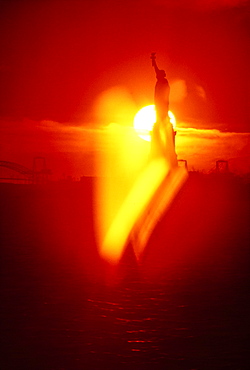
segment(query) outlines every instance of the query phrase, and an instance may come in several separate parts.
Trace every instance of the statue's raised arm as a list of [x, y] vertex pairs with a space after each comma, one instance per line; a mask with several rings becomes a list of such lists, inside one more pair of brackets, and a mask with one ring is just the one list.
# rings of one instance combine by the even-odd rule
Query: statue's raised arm
[[159, 69], [156, 63], [156, 53], [154, 52], [155, 53], [151, 53], [151, 57], [150, 57], [152, 61], [152, 66], [154, 67], [156, 74], [156, 76], [159, 71]]

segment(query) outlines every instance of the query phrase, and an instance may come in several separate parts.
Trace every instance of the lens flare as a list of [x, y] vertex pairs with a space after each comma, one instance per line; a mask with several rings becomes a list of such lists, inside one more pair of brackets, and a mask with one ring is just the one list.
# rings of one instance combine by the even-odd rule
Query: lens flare
[[[151, 132], [156, 121], [156, 114], [155, 105], [149, 105], [140, 109], [136, 114], [134, 118], [134, 128], [139, 137], [147, 141], [151, 141], [151, 136], [150, 132]], [[168, 113], [170, 121], [174, 129], [175, 129], [176, 125], [176, 120], [174, 115], [170, 110]]]
[[151, 133], [156, 119], [155, 106], [151, 105], [140, 109], [135, 118], [134, 127], [114, 124], [110, 124], [102, 136], [102, 147], [106, 149], [100, 156], [97, 161], [103, 175], [97, 179], [95, 205], [96, 234], [99, 252], [100, 256], [112, 265], [118, 264], [128, 244], [132, 244], [136, 258], [140, 259], [151, 235], [156, 225], [167, 210], [187, 177], [187, 169], [178, 167], [173, 136], [173, 128], [175, 121], [173, 113], [169, 112], [169, 120], [156, 126], [151, 141]]

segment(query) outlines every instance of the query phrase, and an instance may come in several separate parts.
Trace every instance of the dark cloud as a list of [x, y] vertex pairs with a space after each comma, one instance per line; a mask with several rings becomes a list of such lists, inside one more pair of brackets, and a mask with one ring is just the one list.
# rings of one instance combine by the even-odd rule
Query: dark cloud
[[154, 0], [153, 3], [157, 5], [163, 5], [168, 7], [169, 8], [184, 8], [196, 10], [211, 10], [227, 8], [243, 7], [249, 5], [249, 4], [248, 0], [178, 0], [174, 1], [168, 0]]
[[[92, 128], [83, 126], [64, 126], [57, 122], [49, 121], [40, 121], [25, 120], [21, 121], [0, 121], [1, 153], [1, 160], [13, 161], [29, 167], [33, 157], [38, 154], [47, 158], [49, 163], [53, 164], [55, 174], [66, 172], [78, 177], [86, 173], [93, 174], [96, 169], [90, 169], [93, 164], [93, 153], [99, 153], [99, 158], [105, 156], [108, 150], [120, 145], [125, 160], [134, 153], [132, 167], [140, 166], [148, 156], [150, 144], [137, 137], [132, 127], [115, 124], [108, 126], [97, 126]], [[215, 166], [216, 160], [227, 160], [232, 162], [234, 172], [249, 172], [250, 133], [222, 132], [216, 129], [178, 128], [176, 139], [176, 150], [179, 159], [186, 159], [190, 169], [209, 171]]]
[[176, 142], [176, 149], [179, 158], [187, 160], [190, 169], [193, 169], [207, 172], [214, 168], [217, 160], [226, 160], [231, 162], [235, 165], [231, 169], [236, 173], [249, 173], [250, 169], [249, 163], [250, 151], [250, 134], [248, 133], [222, 132], [215, 129], [209, 129], [181, 128], [177, 131]]

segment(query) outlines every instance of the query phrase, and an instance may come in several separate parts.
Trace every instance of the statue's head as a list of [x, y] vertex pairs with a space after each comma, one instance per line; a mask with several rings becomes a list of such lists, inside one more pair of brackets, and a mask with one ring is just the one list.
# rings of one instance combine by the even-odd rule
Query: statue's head
[[157, 77], [156, 75], [157, 79], [162, 79], [166, 77], [166, 74], [164, 70], [159, 70], [157, 73]]

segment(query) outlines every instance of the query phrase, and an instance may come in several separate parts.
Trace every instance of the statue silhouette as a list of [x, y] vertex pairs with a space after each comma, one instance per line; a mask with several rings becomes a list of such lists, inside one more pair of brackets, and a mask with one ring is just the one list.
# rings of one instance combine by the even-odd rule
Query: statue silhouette
[[169, 99], [170, 89], [168, 81], [166, 77], [165, 71], [159, 69], [156, 63], [156, 56], [155, 53], [151, 53], [152, 65], [155, 69], [157, 81], [155, 87], [154, 98], [156, 113], [156, 122], [154, 125], [151, 136], [151, 158], [161, 157], [165, 157], [167, 161], [172, 167], [177, 165], [177, 159], [174, 146], [175, 146], [175, 133], [174, 131], [168, 115], [169, 105]]
[[167, 117], [168, 119], [169, 101], [170, 88], [169, 85], [168, 80], [167, 80], [165, 71], [159, 69], [156, 63], [156, 57], [155, 53], [152, 53], [151, 56], [152, 62], [152, 66], [154, 67], [156, 74], [157, 81], [155, 87], [155, 91], [154, 98], [157, 116], [157, 121], [164, 121]]

